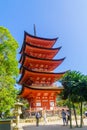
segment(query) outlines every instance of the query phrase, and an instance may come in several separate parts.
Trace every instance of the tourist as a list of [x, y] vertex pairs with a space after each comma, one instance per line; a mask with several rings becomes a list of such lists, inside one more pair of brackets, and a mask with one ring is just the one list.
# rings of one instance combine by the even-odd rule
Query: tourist
[[63, 125], [66, 125], [66, 113], [63, 108], [61, 114], [62, 115]]
[[48, 123], [47, 122], [46, 111], [44, 111], [43, 116], [44, 120], [44, 124]]
[[66, 112], [67, 119], [66, 120], [68, 126], [68, 122], [70, 119], [70, 111], [68, 109]]
[[85, 111], [85, 115], [87, 118], [87, 111]]
[[36, 118], [36, 126], [39, 126], [39, 119], [41, 116], [39, 112], [36, 112], [35, 116]]

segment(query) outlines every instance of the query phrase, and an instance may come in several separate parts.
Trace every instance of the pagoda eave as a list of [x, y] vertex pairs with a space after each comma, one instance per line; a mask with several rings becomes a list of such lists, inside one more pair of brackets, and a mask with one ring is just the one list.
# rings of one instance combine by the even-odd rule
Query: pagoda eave
[[24, 67], [22, 67], [21, 73], [22, 73], [21, 77], [19, 81], [19, 84], [30, 84], [28, 85], [35, 84], [51, 84], [56, 81], [57, 81], [61, 78], [62, 78], [65, 73], [66, 72], [58, 73], [51, 73], [47, 72], [49, 73], [45, 72], [38, 72], [29, 70]]
[[51, 49], [47, 48], [44, 48], [35, 46], [25, 43], [24, 44], [20, 52], [21, 54], [26, 53], [26, 54], [34, 57], [41, 58], [51, 59], [58, 53], [61, 48], [62, 47], [56, 48], [49, 48]]
[[28, 34], [30, 33], [24, 32], [24, 42], [26, 42], [32, 45], [36, 45], [40, 47], [41, 46], [42, 47], [51, 48], [55, 43], [58, 38], [49, 39], [45, 38], [38, 37]]
[[63, 62], [65, 58], [60, 59], [58, 60], [44, 59], [37, 58], [29, 56], [25, 54], [24, 53], [21, 57], [20, 62], [22, 65], [23, 66], [24, 66], [28, 69], [33, 70], [37, 70], [35, 69], [39, 70], [44, 71], [42, 70], [47, 71], [52, 71], [56, 68]]
[[23, 87], [27, 87], [28, 88], [32, 91], [44, 91], [42, 92], [47, 91], [55, 91], [53, 92], [59, 91], [61, 91], [65, 88], [61, 86], [62, 87], [54, 86], [56, 85], [50, 86], [45, 87], [47, 88], [40, 86], [35, 86], [23, 85]]
[[53, 88], [55, 89], [51, 88], [49, 88], [43, 89], [45, 88], [41, 89], [43, 88], [37, 88], [31, 87], [23, 86], [21, 92], [19, 94], [20, 97], [27, 98], [27, 99], [38, 96], [40, 97], [41, 96], [49, 96], [47, 95], [53, 96], [59, 94], [60, 94], [63, 89], [62, 87], [60, 88]]

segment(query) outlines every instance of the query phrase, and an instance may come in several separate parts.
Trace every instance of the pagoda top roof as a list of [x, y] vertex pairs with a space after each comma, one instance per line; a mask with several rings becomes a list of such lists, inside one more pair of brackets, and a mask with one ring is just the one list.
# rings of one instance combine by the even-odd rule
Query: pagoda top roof
[[29, 44], [41, 47], [52, 48], [58, 38], [48, 39], [50, 38], [45, 38], [34, 36], [30, 34], [25, 31], [24, 34], [24, 42], [31, 43]]
[[54, 48], [44, 48], [31, 45], [27, 43], [24, 43], [20, 52], [21, 54], [25, 53], [31, 56], [33, 56], [39, 58], [51, 59], [58, 53], [61, 48], [62, 47]]
[[53, 58], [53, 60], [49, 59], [43, 59], [37, 58], [30, 56], [26, 55], [28, 54], [24, 54], [21, 56], [20, 63], [28, 69], [33, 70], [38, 69], [36, 70], [43, 71], [52, 71], [56, 68], [62, 63], [65, 58], [63, 58], [58, 60], [54, 60]]
[[40, 85], [41, 84], [46, 85], [44, 84], [48, 85], [49, 84], [50, 85], [54, 82], [60, 80], [58, 79], [62, 78], [65, 73], [66, 72], [58, 73], [46, 72], [42, 72], [32, 71], [23, 66], [21, 69], [21, 72], [22, 74], [19, 81], [19, 84], [24, 85], [22, 84], [31, 85], [36, 84]]
[[46, 96], [49, 94], [51, 95], [49, 96], [54, 96], [54, 94], [59, 94], [63, 89], [63, 87], [52, 87], [48, 88], [48, 87], [44, 89], [44, 88], [35, 87], [31, 86], [33, 87], [29, 86], [23, 86], [21, 92], [20, 91], [19, 96], [24, 98], [28, 99], [35, 96], [43, 96], [41, 95]]

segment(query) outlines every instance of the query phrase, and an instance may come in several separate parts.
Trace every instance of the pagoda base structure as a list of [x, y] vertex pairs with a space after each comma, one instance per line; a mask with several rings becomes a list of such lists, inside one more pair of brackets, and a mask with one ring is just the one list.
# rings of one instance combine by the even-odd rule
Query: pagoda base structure
[[56, 98], [58, 94], [59, 96], [60, 92], [64, 89], [60, 87], [61, 88], [55, 87], [45, 87], [47, 88], [41, 87], [35, 87], [37, 86], [33, 87], [33, 86], [31, 87], [23, 87], [23, 88], [20, 94], [20, 97], [22, 97], [28, 100], [30, 107], [30, 111], [37, 111], [38, 109], [38, 111], [42, 110], [40, 111], [45, 110], [54, 110], [56, 107]]

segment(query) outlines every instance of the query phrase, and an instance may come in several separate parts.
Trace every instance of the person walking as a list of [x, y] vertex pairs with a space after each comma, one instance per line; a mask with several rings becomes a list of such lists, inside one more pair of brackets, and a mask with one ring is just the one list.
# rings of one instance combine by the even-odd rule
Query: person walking
[[62, 115], [63, 125], [64, 125], [68, 124], [66, 122], [66, 113], [63, 108], [61, 114]]
[[67, 126], [70, 119], [70, 111], [68, 109], [66, 112], [66, 120]]
[[36, 118], [36, 126], [39, 126], [39, 118], [41, 117], [39, 112], [36, 112], [35, 116]]
[[44, 126], [47, 122], [47, 120], [46, 111], [44, 111], [43, 114], [44, 122]]

